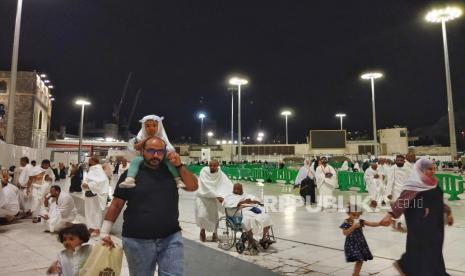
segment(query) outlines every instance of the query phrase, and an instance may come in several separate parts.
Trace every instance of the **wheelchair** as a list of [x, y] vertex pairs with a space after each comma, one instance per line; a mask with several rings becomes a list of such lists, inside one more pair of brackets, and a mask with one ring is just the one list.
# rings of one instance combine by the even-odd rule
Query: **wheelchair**
[[218, 235], [218, 246], [224, 250], [229, 250], [234, 247], [239, 254], [243, 254], [246, 249], [250, 255], [256, 255], [259, 253], [258, 244], [265, 250], [267, 250], [271, 244], [275, 243], [276, 241], [272, 227], [270, 227], [268, 236], [266, 240], [262, 240], [258, 242], [254, 239], [252, 243], [249, 241], [247, 232], [243, 230], [242, 223], [243, 214], [242, 213], [242, 207], [237, 207], [233, 208], [225, 208], [225, 215], [218, 220], [216, 227]]

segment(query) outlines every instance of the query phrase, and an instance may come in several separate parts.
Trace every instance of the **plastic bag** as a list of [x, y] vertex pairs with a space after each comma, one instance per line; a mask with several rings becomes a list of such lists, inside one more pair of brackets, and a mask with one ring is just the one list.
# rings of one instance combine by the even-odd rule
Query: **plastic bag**
[[122, 264], [123, 252], [122, 247], [118, 246], [114, 248], [110, 248], [102, 245], [95, 245], [93, 248], [91, 253], [87, 259], [83, 266], [79, 271], [79, 276], [120, 276]]

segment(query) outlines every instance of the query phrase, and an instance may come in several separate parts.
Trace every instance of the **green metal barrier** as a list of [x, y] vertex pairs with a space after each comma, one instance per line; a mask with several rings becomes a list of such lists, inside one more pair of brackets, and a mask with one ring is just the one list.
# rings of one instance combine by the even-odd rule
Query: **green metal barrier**
[[360, 188], [359, 189], [358, 193], [367, 193], [366, 186], [364, 179], [364, 173], [362, 172], [355, 172], [341, 171], [337, 171], [337, 176], [339, 188], [342, 191], [347, 191], [352, 187]]
[[438, 184], [444, 193], [451, 195], [448, 199], [449, 201], [460, 200], [459, 196], [457, 195], [464, 193], [464, 181], [462, 177], [460, 176], [449, 174], [436, 174], [435, 176], [438, 180]]

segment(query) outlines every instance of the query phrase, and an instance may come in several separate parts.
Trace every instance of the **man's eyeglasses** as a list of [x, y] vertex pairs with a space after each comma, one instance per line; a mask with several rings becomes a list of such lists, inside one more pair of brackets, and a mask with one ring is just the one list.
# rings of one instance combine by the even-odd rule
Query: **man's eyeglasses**
[[166, 151], [165, 149], [146, 149], [145, 152], [151, 155], [164, 155]]

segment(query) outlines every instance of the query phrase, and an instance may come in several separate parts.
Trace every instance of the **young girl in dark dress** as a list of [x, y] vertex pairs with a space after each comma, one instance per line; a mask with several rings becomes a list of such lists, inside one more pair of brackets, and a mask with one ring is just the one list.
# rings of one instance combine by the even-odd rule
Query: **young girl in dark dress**
[[345, 257], [347, 262], [355, 262], [353, 276], [359, 276], [364, 261], [372, 260], [373, 258], [363, 233], [362, 227], [367, 226], [375, 227], [380, 225], [379, 222], [370, 222], [359, 218], [362, 213], [361, 208], [355, 205], [349, 205], [347, 212], [349, 216], [343, 223], [340, 227], [343, 231], [343, 233], [346, 237], [344, 248]]

